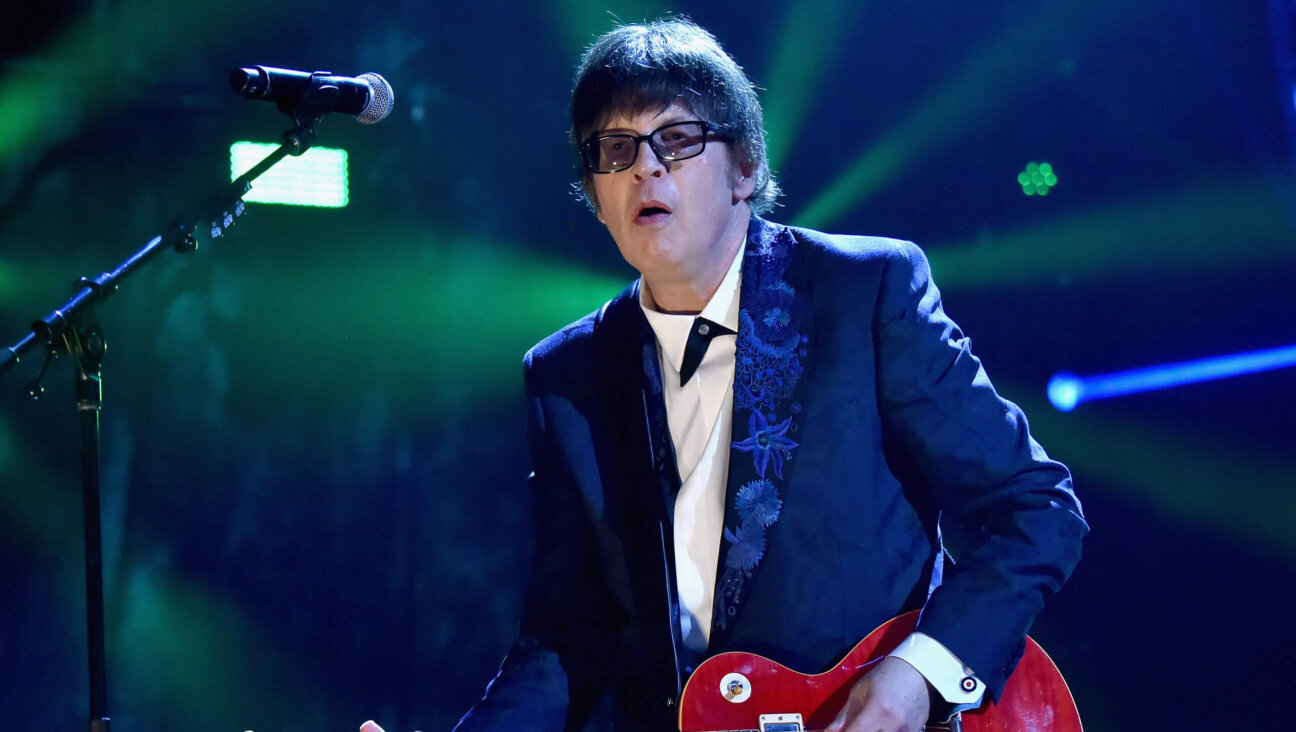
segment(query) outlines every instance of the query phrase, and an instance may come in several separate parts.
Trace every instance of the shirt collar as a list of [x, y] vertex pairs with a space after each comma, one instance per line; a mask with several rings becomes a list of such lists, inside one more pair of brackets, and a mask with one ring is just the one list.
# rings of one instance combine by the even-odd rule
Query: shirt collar
[[739, 322], [739, 299], [741, 279], [741, 263], [745, 246], [739, 246], [726, 274], [715, 292], [698, 315], [662, 313], [655, 309], [655, 303], [640, 277], [639, 285], [639, 304], [653, 330], [664, 357], [678, 372], [682, 365], [685, 346], [695, 318], [702, 317], [722, 325], [737, 333]]

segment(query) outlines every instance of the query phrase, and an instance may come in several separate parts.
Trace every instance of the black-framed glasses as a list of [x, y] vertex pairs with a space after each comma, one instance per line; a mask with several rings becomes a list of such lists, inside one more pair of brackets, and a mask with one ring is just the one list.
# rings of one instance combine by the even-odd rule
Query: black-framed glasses
[[696, 157], [704, 152], [708, 135], [726, 140], [726, 128], [716, 126], [704, 121], [682, 121], [665, 125], [645, 135], [615, 134], [602, 135], [593, 137], [581, 145], [580, 149], [583, 162], [591, 172], [601, 174], [612, 173], [627, 169], [635, 163], [641, 144], [646, 140], [656, 156], [663, 162], [677, 161]]

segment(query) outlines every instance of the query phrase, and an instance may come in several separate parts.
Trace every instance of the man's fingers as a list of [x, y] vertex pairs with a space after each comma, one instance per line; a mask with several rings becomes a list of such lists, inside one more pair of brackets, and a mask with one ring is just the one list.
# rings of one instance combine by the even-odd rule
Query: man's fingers
[[382, 728], [372, 720], [364, 722], [360, 727], [360, 732], [384, 732]]
[[852, 689], [851, 693], [848, 697], [846, 702], [834, 720], [825, 730], [825, 732], [842, 732], [846, 727], [847, 723], [852, 721], [859, 711], [856, 697], [857, 689]]

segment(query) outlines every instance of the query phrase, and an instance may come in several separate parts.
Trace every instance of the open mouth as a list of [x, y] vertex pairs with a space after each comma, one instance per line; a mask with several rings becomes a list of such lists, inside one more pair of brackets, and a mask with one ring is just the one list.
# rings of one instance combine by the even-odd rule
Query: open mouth
[[672, 213], [670, 210], [659, 202], [654, 201], [644, 202], [638, 211], [635, 218], [639, 221], [655, 221], [663, 219]]

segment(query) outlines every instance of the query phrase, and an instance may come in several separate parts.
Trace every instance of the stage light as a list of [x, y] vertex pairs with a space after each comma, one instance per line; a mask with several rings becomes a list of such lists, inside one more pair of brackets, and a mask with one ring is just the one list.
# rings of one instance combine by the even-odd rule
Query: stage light
[[1082, 378], [1062, 371], [1050, 379], [1047, 390], [1049, 400], [1059, 411], [1068, 412], [1085, 402], [1270, 370], [1296, 365], [1296, 345], [1215, 357]]
[[[285, 158], [252, 182], [252, 188], [244, 198], [247, 202], [336, 208], [345, 207], [349, 200], [347, 161], [347, 152], [343, 149], [312, 147], [301, 156]], [[231, 179], [237, 178], [279, 147], [275, 144], [236, 142], [230, 147]]]
[[778, 170], [800, 138], [808, 114], [817, 94], [827, 80], [825, 69], [838, 54], [865, 3], [841, 2], [837, 0], [802, 0], [788, 4], [777, 27], [781, 29], [773, 49], [764, 85], [766, 89], [762, 95], [767, 143], [767, 159], [772, 169]]
[[1058, 183], [1058, 179], [1051, 164], [1047, 162], [1039, 163], [1031, 162], [1026, 165], [1024, 172], [1019, 174], [1017, 179], [1025, 194], [1029, 196], [1047, 196], [1052, 188]]
[[1019, 93], [1045, 78], [1039, 65], [1023, 64], [1023, 60], [1045, 52], [1057, 30], [1074, 23], [1057, 3], [1039, 3], [1032, 12], [1022, 15], [999, 35], [989, 39], [962, 62], [951, 65], [951, 75], [919, 98], [911, 112], [869, 143], [868, 147], [795, 216], [792, 223], [813, 228], [826, 228], [904, 176], [912, 176], [924, 169], [931, 159], [955, 141], [970, 134]]
[[1039, 284], [1041, 278], [1096, 281], [1104, 277], [1139, 272], [1196, 272], [1212, 270], [1238, 272], [1251, 268], [1275, 266], [1292, 261], [1291, 222], [1279, 191], [1262, 175], [1244, 179], [1213, 181], [1198, 187], [1149, 193], [1149, 198], [1131, 198], [1093, 210], [1048, 220], [1014, 231], [998, 231], [961, 241], [924, 243], [941, 290], [991, 289], [1011, 284]]
[[1059, 411], [1070, 412], [1078, 405], [1084, 390], [1083, 381], [1074, 375], [1066, 372], [1060, 372], [1052, 377], [1047, 386], [1048, 399]]

